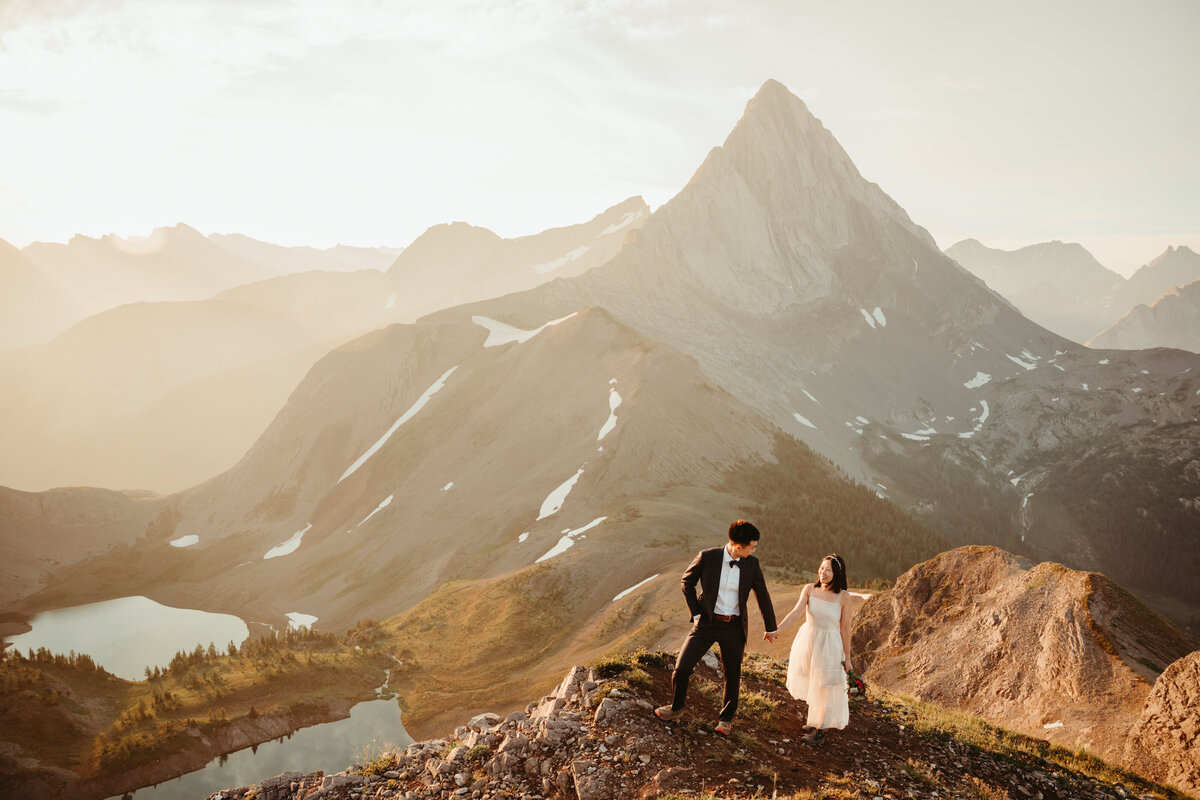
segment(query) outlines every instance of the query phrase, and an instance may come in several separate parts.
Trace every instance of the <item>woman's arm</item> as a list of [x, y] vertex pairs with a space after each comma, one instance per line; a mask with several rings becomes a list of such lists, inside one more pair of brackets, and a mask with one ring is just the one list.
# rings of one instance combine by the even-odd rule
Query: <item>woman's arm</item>
[[851, 637], [851, 612], [842, 597], [840, 620], [840, 633], [842, 642], [843, 652], [844, 669], [848, 672], [852, 671], [850, 651]]
[[775, 631], [779, 632], [787, 627], [804, 613], [811, 591], [811, 584], [807, 584], [802, 590], [800, 597], [794, 607], [778, 625]]

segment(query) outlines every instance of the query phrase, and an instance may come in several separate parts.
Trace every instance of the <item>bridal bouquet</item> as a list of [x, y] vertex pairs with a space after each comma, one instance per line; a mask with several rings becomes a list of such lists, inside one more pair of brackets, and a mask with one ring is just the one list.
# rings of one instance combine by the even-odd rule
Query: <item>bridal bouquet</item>
[[864, 680], [857, 674], [851, 671], [847, 671], [847, 678], [848, 694], [851, 696], [861, 696], [865, 697], [866, 685]]

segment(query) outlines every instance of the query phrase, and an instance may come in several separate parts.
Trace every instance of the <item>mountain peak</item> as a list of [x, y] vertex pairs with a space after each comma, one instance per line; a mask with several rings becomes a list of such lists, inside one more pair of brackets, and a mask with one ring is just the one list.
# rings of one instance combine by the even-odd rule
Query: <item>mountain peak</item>
[[807, 111], [807, 108], [801, 99], [793, 93], [782, 83], [774, 79], [767, 79], [756, 94], [747, 102], [747, 109], [754, 105], [771, 104], [798, 104]]
[[1157, 294], [1141, 302], [1151, 302], [1171, 287], [1187, 283], [1200, 277], [1200, 256], [1188, 247], [1181, 245], [1169, 247], [1153, 260], [1138, 269], [1130, 279], [1134, 282], [1157, 282], [1155, 287]]
[[[767, 81], [747, 103], [742, 118], [726, 140], [725, 147], [744, 144], [763, 145], [773, 143], [786, 146], [794, 146], [798, 139], [822, 135], [834, 144], [841, 159], [850, 162], [849, 158], [817, 118], [813, 115], [804, 102], [781, 83], [772, 79]], [[748, 129], [759, 135], [750, 140], [744, 140], [738, 136], [738, 131]]]
[[[777, 81], [769, 80], [747, 104], [744, 112], [721, 146], [713, 149], [681, 192], [654, 214], [656, 219], [638, 234], [652, 254], [645, 259], [658, 265], [657, 272], [679, 272], [686, 284], [704, 290], [723, 304], [760, 313], [831, 299], [844, 290], [855, 296], [875, 282], [882, 268], [912, 274], [913, 253], [940, 254], [932, 238], [875, 184], [864, 179], [845, 150], [799, 98]], [[882, 250], [890, 255], [877, 259]]]

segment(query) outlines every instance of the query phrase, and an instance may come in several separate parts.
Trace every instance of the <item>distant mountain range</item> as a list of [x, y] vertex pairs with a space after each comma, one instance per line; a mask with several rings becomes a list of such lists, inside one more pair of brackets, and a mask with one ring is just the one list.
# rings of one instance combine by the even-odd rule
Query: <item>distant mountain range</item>
[[400, 249], [335, 247], [324, 251], [304, 247], [290, 248], [262, 243], [240, 235], [207, 237], [186, 225], [181, 224], [168, 228], [157, 228], [146, 238], [109, 235], [98, 239], [76, 235], [67, 244], [33, 243], [20, 250], [0, 241], [0, 277], [5, 307], [18, 312], [15, 317], [6, 313], [0, 332], [0, 349], [43, 343], [88, 316], [128, 303], [201, 300], [239, 285], [284, 274], [315, 269], [330, 270], [383, 269], [394, 260]]
[[[452, 576], [497, 574], [533, 562], [561, 539], [600, 535], [587, 525], [658, 538], [620, 515], [686, 485], [716, 490], [749, 463], [774, 461], [776, 432], [798, 439], [877, 493], [894, 500], [952, 544], [987, 543], [1105, 573], [1130, 586], [1200, 605], [1192, 565], [1199, 552], [1200, 509], [1179, 500], [1200, 496], [1200, 475], [1183, 468], [1196, 455], [1200, 401], [1200, 357], [1176, 351], [1093, 351], [1037, 326], [936, 248], [930, 236], [874, 184], [865, 181], [829, 132], [780, 84], [766, 83], [724, 145], [713, 150], [686, 187], [626, 239], [624, 247], [606, 264], [520, 292], [435, 313], [412, 325], [381, 329], [333, 351], [314, 366], [252, 448], [233, 469], [167, 502], [179, 512], [178, 531], [201, 539], [193, 550], [172, 552], [186, 576], [191, 552], [205, 552], [203, 572], [184, 581], [202, 596], [270, 615], [275, 604], [310, 604], [313, 613], [341, 621], [410, 604]], [[509, 245], [468, 226], [443, 226], [416, 242], [388, 273], [414, 275], [419, 255], [462, 275]], [[356, 541], [379, 536], [382, 550], [354, 585], [297, 583], [296, 572], [355, 556]], [[421, 548], [419, 532], [437, 524], [453, 542], [412, 582], [391, 582], [386, 563]], [[563, 518], [537, 512], [558, 487], [571, 493]], [[573, 547], [570, 560], [611, 562], [608, 546]], [[619, 219], [597, 222], [601, 234], [637, 212], [637, 205], [608, 211]], [[250, 560], [236, 578], [212, 567], [214, 558], [231, 566]], [[297, 545], [286, 558], [261, 559], [285, 541]], [[1165, 564], [1145, 549], [1148, 541], [1176, 555]], [[610, 412], [617, 422], [602, 442], [596, 439]], [[266, 608], [262, 585], [279, 586]]]
[[1089, 340], [1089, 346], [1112, 349], [1141, 349], [1155, 347], [1172, 347], [1200, 353], [1200, 279], [1171, 289], [1150, 305], [1140, 304], [1135, 306], [1109, 328]]
[[[201, 300], [165, 300], [128, 303], [100, 312], [76, 324], [46, 344], [0, 351], [0, 383], [11, 388], [0, 400], [0, 434], [9, 444], [0, 455], [0, 484], [31, 490], [80, 485], [176, 491], [197, 484], [234, 464], [269, 423], [312, 364], [333, 347], [388, 324], [411, 321], [456, 299], [476, 299], [481, 291], [504, 294], [586, 268], [610, 257], [650, 213], [641, 198], [631, 198], [585, 223], [512, 240], [462, 224], [432, 228], [387, 270], [346, 268], [379, 261], [391, 253], [343, 248], [328, 251], [277, 247], [238, 236], [203, 237], [182, 225], [162, 233], [157, 291], [130, 279], [132, 269], [114, 237], [55, 246], [61, 264], [81, 273], [94, 263], [70, 260], [78, 247], [92, 253], [106, 243], [118, 278], [128, 278], [117, 291], [188, 295], [199, 282], [208, 290], [229, 282], [232, 272], [222, 259], [259, 264], [249, 274], [289, 270], [286, 274], [230, 288]], [[439, 257], [450, 250], [471, 254], [452, 263]], [[170, 284], [182, 272], [186, 280]]]
[[[1153, 347], [1181, 347], [1195, 352], [1200, 350], [1200, 310], [1190, 296], [1175, 300], [1160, 314], [1148, 314], [1145, 310], [1176, 289], [1200, 279], [1200, 255], [1184, 246], [1170, 248], [1126, 279], [1099, 264], [1082, 245], [1053, 242], [1032, 245], [1012, 252], [988, 248], [975, 239], [960, 241], [945, 252], [1015, 305], [1027, 317], [1066, 338], [1098, 348], [1143, 349]], [[1134, 319], [1126, 321], [1127, 314], [1134, 314]]]

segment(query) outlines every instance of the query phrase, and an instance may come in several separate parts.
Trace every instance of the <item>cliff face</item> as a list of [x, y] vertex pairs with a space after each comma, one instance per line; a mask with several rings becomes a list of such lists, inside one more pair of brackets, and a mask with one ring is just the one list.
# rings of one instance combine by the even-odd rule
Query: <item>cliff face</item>
[[1174, 662], [1160, 675], [1144, 705], [1141, 715], [1130, 731], [1124, 755], [1127, 764], [1148, 777], [1173, 784], [1194, 793], [1200, 793], [1200, 651], [1190, 654]]
[[1129, 596], [1112, 587], [1102, 575], [1074, 571], [1052, 563], [1033, 564], [993, 548], [964, 547], [940, 555], [905, 572], [893, 589], [869, 599], [859, 614], [853, 645], [869, 679], [891, 690], [963, 710], [1066, 747], [1083, 748], [1111, 759], [1122, 759], [1128, 734], [1142, 711], [1158, 666], [1176, 660], [1196, 643]]

